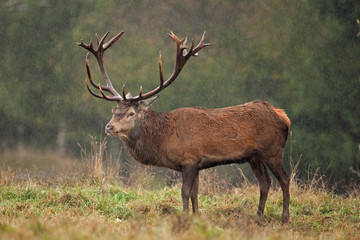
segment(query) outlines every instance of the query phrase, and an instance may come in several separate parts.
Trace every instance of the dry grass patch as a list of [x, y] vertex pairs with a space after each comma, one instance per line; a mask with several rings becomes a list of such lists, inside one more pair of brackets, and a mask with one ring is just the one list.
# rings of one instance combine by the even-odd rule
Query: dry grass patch
[[282, 200], [282, 190], [275, 184], [270, 191], [265, 211], [264, 222], [261, 226], [254, 221], [258, 204], [259, 190], [257, 184], [251, 183], [242, 173], [243, 179], [240, 187], [231, 186], [228, 180], [220, 177], [215, 168], [201, 172], [199, 202], [200, 216], [183, 215], [179, 175], [175, 175], [168, 186], [154, 184], [155, 176], [149, 168], [142, 168], [130, 175], [130, 179], [123, 179], [118, 177], [108, 160], [105, 152], [106, 144], [94, 140], [91, 152], [83, 155], [82, 164], [71, 167], [73, 174], [67, 175], [65, 170], [60, 174], [43, 176], [36, 170], [13, 170], [9, 167], [0, 169], [0, 239], [302, 239], [360, 239], [360, 192], [357, 188], [345, 195], [337, 195], [323, 187], [321, 176], [315, 174], [306, 182], [300, 182], [293, 170], [291, 188], [291, 200], [290, 207], [291, 223], [281, 226]]

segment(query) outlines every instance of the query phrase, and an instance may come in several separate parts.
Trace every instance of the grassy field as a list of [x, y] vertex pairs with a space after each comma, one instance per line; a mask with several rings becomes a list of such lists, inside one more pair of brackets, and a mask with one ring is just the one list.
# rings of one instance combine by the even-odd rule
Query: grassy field
[[[201, 173], [199, 203], [200, 215], [195, 217], [182, 214], [182, 205], [179, 180], [170, 185], [155, 184], [154, 175], [146, 168], [141, 168], [125, 180], [115, 175], [116, 165], [105, 165], [101, 163], [103, 156], [95, 149], [89, 153], [84, 152], [85, 164], [70, 165], [73, 160], [59, 158], [62, 162], [61, 167], [57, 167], [57, 161], [47, 168], [60, 170], [45, 174], [36, 168], [28, 171], [18, 170], [4, 166], [0, 169], [0, 239], [303, 239], [360, 239], [360, 191], [355, 189], [344, 195], [336, 195], [321, 186], [321, 178], [314, 176], [309, 183], [301, 183], [294, 174], [291, 186], [291, 224], [281, 225], [282, 195], [280, 188], [276, 185], [271, 189], [265, 211], [264, 223], [260, 226], [254, 222], [259, 196], [259, 190], [256, 184], [249, 182], [245, 177], [241, 187], [230, 186], [225, 178], [220, 178], [215, 170], [206, 170]], [[24, 157], [14, 154], [0, 156], [4, 159], [17, 159]], [[25, 156], [35, 156], [33, 152]], [[37, 159], [47, 155], [41, 154]]]

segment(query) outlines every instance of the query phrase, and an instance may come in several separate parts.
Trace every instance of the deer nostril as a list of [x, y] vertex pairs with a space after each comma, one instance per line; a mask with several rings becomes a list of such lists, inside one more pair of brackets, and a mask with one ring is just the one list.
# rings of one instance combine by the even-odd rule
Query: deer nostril
[[113, 126], [111, 125], [106, 125], [105, 128], [105, 132], [110, 132], [113, 128]]

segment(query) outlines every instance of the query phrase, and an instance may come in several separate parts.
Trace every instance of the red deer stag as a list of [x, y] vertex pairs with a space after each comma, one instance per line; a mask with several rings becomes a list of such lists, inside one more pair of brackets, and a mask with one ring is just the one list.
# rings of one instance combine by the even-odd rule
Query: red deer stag
[[[98, 49], [94, 48], [92, 40], [87, 45], [82, 40], [78, 45], [89, 51], [86, 57], [86, 67], [89, 80], [92, 86], [99, 90], [99, 94], [92, 92], [86, 80], [86, 86], [90, 93], [96, 97], [117, 102], [117, 106], [112, 110], [113, 116], [104, 129], [107, 134], [119, 137], [133, 158], [143, 164], [168, 168], [182, 173], [182, 187], [181, 192], [183, 203], [183, 211], [188, 212], [190, 197], [194, 214], [198, 213], [198, 200], [199, 170], [226, 164], [249, 162], [260, 186], [260, 197], [257, 216], [261, 221], [271, 181], [267, 171], [267, 166], [278, 180], [283, 192], [283, 206], [282, 223], [289, 222], [289, 177], [282, 165], [283, 154], [290, 126], [290, 121], [285, 112], [264, 101], [255, 101], [236, 106], [217, 109], [195, 108], [182, 108], [168, 112], [162, 113], [155, 112], [149, 109], [157, 94], [173, 82], [191, 56], [196, 56], [201, 49], [211, 44], [204, 43], [205, 33], [196, 47], [193, 40], [189, 49], [186, 45], [187, 39], [180, 39], [173, 33], [168, 34], [177, 46], [175, 67], [170, 77], [164, 82], [161, 55], [159, 56], [160, 86], [144, 94], [141, 86], [139, 95], [134, 97], [129, 93], [125, 95], [125, 85], [123, 85], [122, 94], [117, 93], [105, 69], [103, 57], [105, 51], [110, 47], [122, 36], [123, 31], [104, 44], [109, 31], [99, 40], [96, 34]], [[88, 58], [90, 52], [95, 56], [106, 84], [105, 86], [93, 83]]]

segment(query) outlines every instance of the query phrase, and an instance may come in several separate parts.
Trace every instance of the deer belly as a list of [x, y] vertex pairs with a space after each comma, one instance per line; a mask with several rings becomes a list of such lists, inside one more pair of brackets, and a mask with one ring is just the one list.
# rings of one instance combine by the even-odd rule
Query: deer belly
[[204, 169], [220, 165], [223, 165], [235, 163], [241, 164], [249, 161], [250, 159], [250, 155], [245, 153], [247, 152], [245, 151], [236, 151], [238, 152], [233, 152], [225, 154], [213, 154], [215, 153], [209, 154], [205, 154], [201, 160], [198, 166], [199, 169]]

